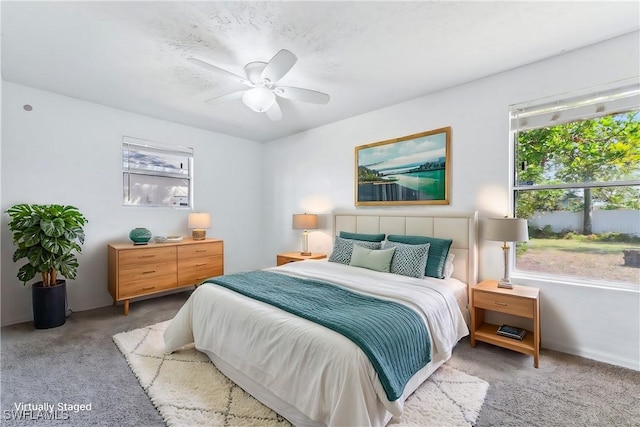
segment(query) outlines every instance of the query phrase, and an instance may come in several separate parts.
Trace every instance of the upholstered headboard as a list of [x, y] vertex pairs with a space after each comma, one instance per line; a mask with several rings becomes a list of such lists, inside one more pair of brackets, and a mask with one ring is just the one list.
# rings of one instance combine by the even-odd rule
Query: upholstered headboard
[[448, 212], [390, 210], [357, 210], [337, 210], [333, 212], [334, 236], [341, 231], [364, 233], [378, 233], [426, 236], [441, 238], [448, 238], [453, 240], [450, 252], [455, 254], [453, 277], [473, 286], [478, 281], [477, 240], [478, 216], [477, 211], [456, 213]]

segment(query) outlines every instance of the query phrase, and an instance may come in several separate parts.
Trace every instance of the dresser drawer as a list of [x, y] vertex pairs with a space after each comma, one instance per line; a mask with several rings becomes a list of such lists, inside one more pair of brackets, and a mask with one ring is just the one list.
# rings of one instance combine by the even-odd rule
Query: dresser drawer
[[473, 295], [474, 300], [473, 303], [474, 307], [486, 309], [499, 312], [532, 318], [534, 315], [534, 301], [533, 299], [494, 293], [494, 292], [491, 293], [474, 290]]
[[123, 298], [142, 295], [168, 289], [175, 288], [177, 283], [177, 270], [175, 262], [167, 262], [163, 263], [151, 263], [143, 265], [123, 267], [119, 271], [119, 281], [118, 298]]
[[223, 255], [223, 246], [222, 242], [211, 242], [207, 243], [191, 244], [178, 247], [178, 259], [181, 260], [192, 258], [203, 257], [207, 257], [215, 255]]
[[126, 250], [122, 250], [118, 252], [118, 261], [120, 266], [123, 267], [133, 265], [153, 263], [166, 262], [172, 261], [175, 262], [176, 258], [176, 247], [161, 247], [159, 248], [145, 248]]
[[223, 274], [223, 259], [222, 255], [183, 259], [178, 262], [178, 286], [200, 283], [205, 279]]

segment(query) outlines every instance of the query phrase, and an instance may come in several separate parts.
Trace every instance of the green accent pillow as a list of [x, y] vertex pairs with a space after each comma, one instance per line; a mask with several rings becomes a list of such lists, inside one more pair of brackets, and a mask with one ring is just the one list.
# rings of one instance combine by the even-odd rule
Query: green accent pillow
[[342, 231], [339, 233], [339, 237], [348, 239], [365, 241], [374, 242], [382, 242], [385, 238], [385, 233], [377, 234], [372, 234], [354, 233]]
[[387, 240], [407, 244], [430, 244], [425, 272], [426, 276], [442, 279], [444, 278], [444, 267], [452, 243], [452, 239], [442, 239], [433, 237], [421, 236], [389, 235]]
[[349, 265], [352, 256], [353, 248], [356, 245], [371, 249], [381, 249], [381, 243], [379, 242], [355, 241], [357, 240], [345, 239], [335, 236], [334, 248], [328, 260], [330, 262], [343, 263], [341, 264]]
[[353, 251], [350, 263], [351, 266], [361, 267], [382, 272], [389, 272], [395, 248], [375, 250], [368, 249], [356, 244], [353, 247]]

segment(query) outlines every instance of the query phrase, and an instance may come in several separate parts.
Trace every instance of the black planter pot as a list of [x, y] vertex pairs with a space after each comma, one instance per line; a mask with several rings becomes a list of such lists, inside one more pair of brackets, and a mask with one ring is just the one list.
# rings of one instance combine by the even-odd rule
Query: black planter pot
[[63, 325], [66, 319], [66, 280], [57, 280], [55, 286], [44, 287], [42, 282], [35, 283], [32, 287], [32, 298], [34, 325], [36, 329], [45, 329], [57, 327]]

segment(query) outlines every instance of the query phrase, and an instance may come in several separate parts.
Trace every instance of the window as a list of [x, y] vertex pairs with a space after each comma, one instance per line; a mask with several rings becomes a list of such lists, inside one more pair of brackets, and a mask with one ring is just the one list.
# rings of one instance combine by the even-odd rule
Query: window
[[514, 199], [516, 216], [528, 219], [530, 240], [517, 246], [516, 265], [517, 270], [582, 280], [587, 279], [603, 282], [620, 282], [637, 287], [640, 282], [640, 93], [638, 84], [613, 88], [541, 105], [511, 106], [511, 128], [514, 139]]
[[188, 208], [192, 206], [193, 155], [193, 149], [181, 147], [164, 145], [157, 143], [129, 137], [123, 137], [123, 206], [179, 207]]

